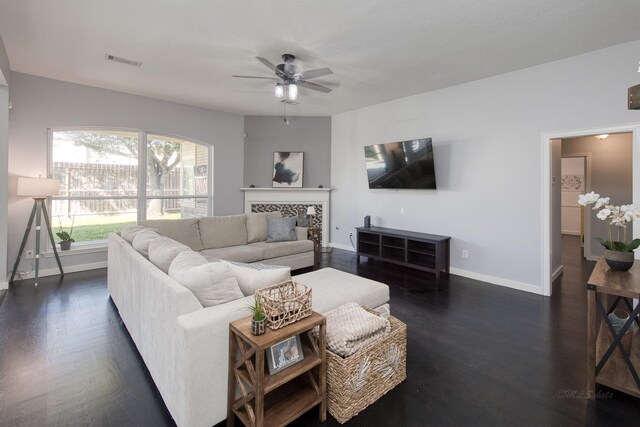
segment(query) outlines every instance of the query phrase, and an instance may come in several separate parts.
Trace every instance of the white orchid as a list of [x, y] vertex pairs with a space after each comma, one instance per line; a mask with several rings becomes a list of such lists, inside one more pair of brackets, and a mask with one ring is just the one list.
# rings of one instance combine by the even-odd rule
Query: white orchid
[[583, 194], [579, 195], [578, 202], [581, 206], [585, 206], [588, 204], [595, 203], [600, 199], [600, 195], [595, 193], [592, 190], [592, 192], [585, 194]]
[[[640, 209], [637, 205], [631, 204], [618, 206], [610, 204], [610, 197], [600, 197], [600, 195], [592, 191], [593, 192], [579, 195], [578, 200], [578, 204], [582, 206], [586, 206], [590, 204], [595, 204], [592, 210], [599, 210], [596, 215], [597, 218], [607, 222], [608, 236], [608, 240], [597, 238], [607, 249], [617, 251], [629, 252], [640, 246], [640, 239], [636, 239], [627, 245], [627, 225], [633, 221], [640, 220]], [[611, 226], [616, 226], [618, 230], [617, 237], [619, 241], [614, 241], [612, 235]], [[622, 228], [622, 241], [620, 234]]]
[[610, 209], [606, 208], [605, 208], [601, 210], [596, 214], [596, 215], [598, 219], [605, 220], [610, 216], [612, 212]]
[[607, 205], [611, 199], [608, 197], [604, 198], [600, 198], [595, 202], [595, 206], [592, 208], [595, 210], [601, 208], [601, 207]]

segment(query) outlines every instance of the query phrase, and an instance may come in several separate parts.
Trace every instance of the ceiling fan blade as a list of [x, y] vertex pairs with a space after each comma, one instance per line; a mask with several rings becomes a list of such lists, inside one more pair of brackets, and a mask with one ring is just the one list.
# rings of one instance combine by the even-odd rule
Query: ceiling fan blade
[[334, 74], [330, 68], [320, 68], [322, 69], [318, 69], [306, 71], [301, 73], [300, 75], [300, 79], [304, 80], [314, 78], [325, 76], [330, 74]]
[[300, 86], [313, 90], [325, 93], [328, 93], [332, 91], [330, 88], [313, 83], [302, 80], [300, 80], [295, 83]]
[[275, 65], [265, 58], [261, 57], [255, 57], [268, 68], [272, 71], [275, 72], [276, 66], [277, 65]]
[[260, 79], [275, 80], [279, 80], [273, 77], [251, 76], [237, 75], [232, 75], [232, 77], [237, 78], [256, 79]]

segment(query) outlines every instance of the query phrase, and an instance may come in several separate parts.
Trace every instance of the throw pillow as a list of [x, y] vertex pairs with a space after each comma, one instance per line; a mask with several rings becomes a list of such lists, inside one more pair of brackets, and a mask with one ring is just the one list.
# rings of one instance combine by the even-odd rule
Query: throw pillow
[[160, 237], [160, 234], [152, 230], [146, 229], [148, 230], [142, 230], [137, 233], [133, 239], [132, 244], [133, 248], [141, 254], [146, 257], [148, 257], [148, 251], [149, 245], [151, 241]]
[[190, 251], [185, 251], [178, 254], [173, 261], [169, 269], [169, 275], [180, 284], [191, 291], [194, 295], [204, 307], [208, 307], [226, 303], [244, 297], [244, 296], [238, 285], [237, 281], [230, 273], [228, 265], [222, 262], [214, 262], [210, 263], [198, 253]]
[[228, 265], [232, 276], [236, 278], [242, 292], [246, 296], [253, 295], [256, 290], [283, 282], [291, 279], [291, 268], [286, 266], [269, 265], [256, 263], [252, 264], [248, 264], [230, 261], [221, 261]]
[[266, 242], [292, 241], [297, 240], [296, 227], [296, 217], [277, 218], [267, 217], [267, 237]]
[[120, 233], [121, 237], [125, 240], [131, 244], [137, 233], [143, 230], [145, 230], [148, 228], [143, 226], [135, 224], [131, 224], [123, 228]]
[[177, 255], [182, 252], [191, 250], [189, 247], [165, 236], [162, 236], [149, 242], [148, 257], [151, 263], [162, 270], [163, 272], [167, 273], [172, 262]]
[[261, 213], [250, 213], [246, 214], [246, 223], [248, 243], [263, 242], [267, 239], [267, 217], [279, 218], [283, 217], [280, 211], [275, 212]]

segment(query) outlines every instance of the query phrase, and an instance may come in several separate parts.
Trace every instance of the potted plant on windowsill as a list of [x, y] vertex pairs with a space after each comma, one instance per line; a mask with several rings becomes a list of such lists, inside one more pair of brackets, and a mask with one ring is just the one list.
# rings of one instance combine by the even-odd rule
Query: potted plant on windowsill
[[56, 234], [60, 241], [59, 243], [61, 251], [68, 251], [71, 247], [71, 243], [76, 241], [72, 238], [73, 228], [74, 228], [75, 216], [73, 216], [72, 221], [71, 227], [69, 232], [64, 231], [59, 217], [58, 216], [59, 224], [59, 230]]
[[[640, 207], [631, 204], [618, 206], [610, 204], [610, 197], [603, 197], [593, 192], [579, 195], [578, 204], [584, 206], [595, 204], [592, 210], [600, 210], [596, 215], [598, 219], [606, 221], [608, 235], [606, 240], [599, 237], [596, 239], [606, 248], [604, 256], [607, 263], [612, 270], [621, 271], [627, 271], [633, 266], [634, 260], [634, 250], [640, 247], [640, 239], [634, 239], [628, 243], [627, 234], [627, 225], [633, 221], [640, 219]], [[616, 231], [612, 231], [612, 226], [615, 227]], [[617, 237], [614, 241], [614, 233]]]

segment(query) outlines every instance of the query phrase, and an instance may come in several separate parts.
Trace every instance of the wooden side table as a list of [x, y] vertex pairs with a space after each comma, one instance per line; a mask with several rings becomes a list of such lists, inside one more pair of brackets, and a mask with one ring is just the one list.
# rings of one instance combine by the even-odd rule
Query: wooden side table
[[[265, 334], [258, 336], [251, 335], [250, 316], [230, 323], [229, 338], [228, 412], [227, 427], [233, 427], [236, 415], [245, 426], [285, 426], [315, 406], [319, 405], [319, 417], [321, 421], [326, 421], [326, 361], [325, 348], [326, 318], [314, 311], [311, 316], [275, 331], [268, 329]], [[266, 352], [274, 345], [295, 335], [301, 340], [304, 359], [270, 376], [266, 364]], [[311, 333], [314, 327], [319, 327], [319, 335], [317, 344]], [[241, 395], [236, 398], [237, 389]]]
[[[595, 385], [600, 384], [618, 390], [636, 397], [640, 397], [640, 342], [640, 334], [637, 329], [640, 324], [640, 303], [634, 309], [632, 300], [640, 297], [640, 262], [636, 261], [633, 267], [627, 272], [614, 271], [609, 268], [604, 258], [600, 257], [589, 279], [587, 286], [587, 323], [588, 354], [587, 375], [587, 389], [591, 398], [595, 397]], [[620, 331], [617, 333], [608, 317], [617, 307], [623, 307], [630, 315]], [[628, 351], [623, 347], [622, 338], [626, 333], [631, 334], [631, 344]]]

